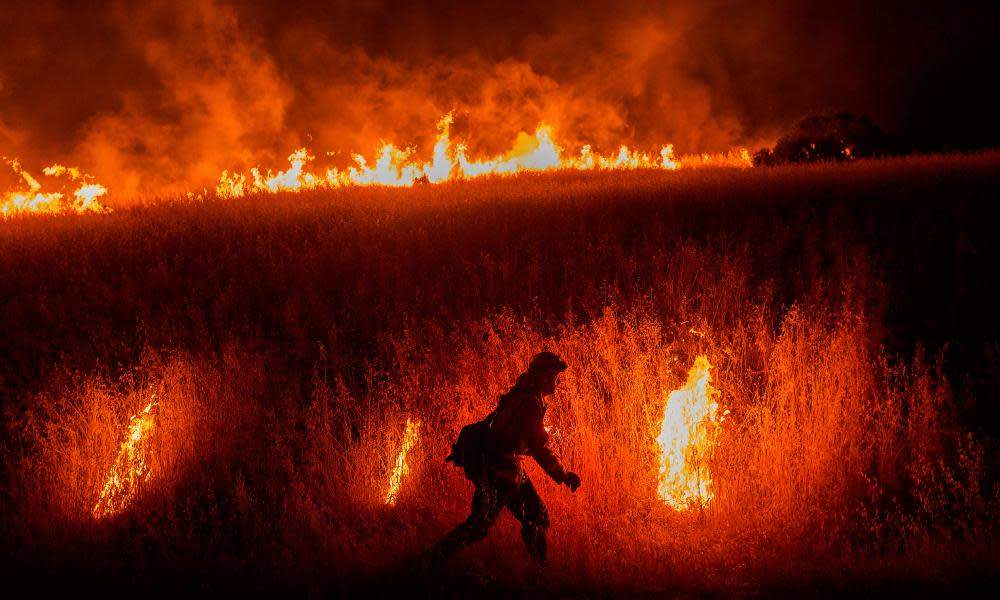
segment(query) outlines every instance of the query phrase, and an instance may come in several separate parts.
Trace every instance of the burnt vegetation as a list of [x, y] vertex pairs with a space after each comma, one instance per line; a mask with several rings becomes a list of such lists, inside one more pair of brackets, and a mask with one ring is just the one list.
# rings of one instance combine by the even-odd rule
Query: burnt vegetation
[[[101, 215], [19, 217], [0, 223], [0, 390], [3, 400], [2, 580], [8, 588], [33, 593], [67, 583], [99, 593], [409, 594], [419, 596], [542, 595], [802, 595], [890, 591], [933, 595], [994, 579], [998, 562], [997, 388], [1000, 381], [998, 234], [991, 212], [1000, 191], [1000, 157], [986, 154], [737, 170], [631, 173], [563, 173], [390, 190], [378, 188], [261, 196], [234, 202], [168, 202]], [[492, 538], [456, 557], [446, 572], [421, 581], [402, 579], [406, 563], [466, 515], [472, 486], [443, 459], [461, 426], [485, 415], [534, 354], [547, 347], [571, 364], [547, 412], [555, 450], [584, 481], [576, 495], [564, 492], [529, 467], [552, 516], [549, 565], [541, 577], [530, 565], [513, 522], [503, 517]], [[677, 513], [656, 498], [656, 437], [667, 392], [678, 387], [698, 354], [709, 356], [720, 407], [728, 411], [711, 464], [716, 499], [703, 511]], [[131, 421], [154, 398], [157, 430], [148, 447], [152, 474], [124, 511], [95, 520], [94, 509]], [[422, 423], [393, 507], [384, 502], [390, 473], [409, 418]]]

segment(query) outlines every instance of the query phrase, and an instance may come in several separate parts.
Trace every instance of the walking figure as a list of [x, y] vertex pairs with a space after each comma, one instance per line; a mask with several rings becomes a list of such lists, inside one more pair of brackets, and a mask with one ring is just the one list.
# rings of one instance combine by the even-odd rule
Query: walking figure
[[436, 562], [485, 537], [505, 506], [520, 521], [522, 538], [531, 557], [540, 564], [546, 561], [546, 531], [549, 526], [548, 512], [522, 467], [520, 457], [529, 454], [556, 483], [567, 485], [574, 493], [581, 483], [578, 474], [564, 470], [559, 460], [548, 446], [548, 435], [542, 422], [547, 407], [542, 398], [554, 393], [558, 376], [568, 365], [551, 352], [540, 352], [531, 362], [527, 371], [519, 376], [514, 386], [502, 396], [496, 409], [481, 421], [464, 427], [447, 460], [463, 468], [466, 476], [475, 486], [470, 516], [435, 545], [430, 552]]

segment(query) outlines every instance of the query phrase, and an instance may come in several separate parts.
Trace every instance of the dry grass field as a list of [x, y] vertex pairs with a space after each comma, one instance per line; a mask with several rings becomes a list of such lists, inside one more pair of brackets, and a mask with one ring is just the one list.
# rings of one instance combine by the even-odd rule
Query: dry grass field
[[[537, 175], [400, 189], [372, 188], [248, 197], [239, 201], [170, 201], [98, 215], [20, 217], [0, 222], [0, 390], [3, 414], [2, 579], [3, 587], [34, 595], [57, 585], [101, 595], [161, 594], [472, 597], [945, 595], [997, 580], [1000, 491], [997, 463], [1000, 368], [998, 222], [992, 215], [1000, 196], [1000, 154], [980, 154], [763, 169]], [[533, 464], [527, 468], [552, 516], [547, 568], [532, 567], [510, 516], [503, 516], [489, 539], [465, 551], [429, 580], [407, 581], [407, 562], [466, 516], [473, 486], [443, 459], [461, 426], [489, 412], [536, 351], [553, 349], [569, 363], [547, 414], [554, 449], [584, 482], [575, 494], [555, 485]], [[710, 465], [714, 500], [704, 508], [677, 512], [657, 498], [658, 435], [668, 393], [682, 385], [697, 355], [707, 356], [723, 419]], [[148, 406], [151, 421], [128, 457], [141, 462], [134, 495], [107, 511], [99, 500], [138, 415]], [[394, 506], [384, 502], [408, 418], [420, 424]]]

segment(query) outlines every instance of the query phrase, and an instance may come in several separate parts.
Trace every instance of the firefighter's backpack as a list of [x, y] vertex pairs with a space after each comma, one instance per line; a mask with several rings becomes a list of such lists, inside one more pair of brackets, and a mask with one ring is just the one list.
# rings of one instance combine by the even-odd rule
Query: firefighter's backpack
[[451, 453], [446, 457], [445, 462], [451, 462], [456, 466], [464, 469], [467, 477], [472, 478], [485, 467], [496, 444], [495, 436], [491, 426], [500, 408], [499, 405], [495, 410], [481, 420], [462, 427], [456, 440], [452, 446]]

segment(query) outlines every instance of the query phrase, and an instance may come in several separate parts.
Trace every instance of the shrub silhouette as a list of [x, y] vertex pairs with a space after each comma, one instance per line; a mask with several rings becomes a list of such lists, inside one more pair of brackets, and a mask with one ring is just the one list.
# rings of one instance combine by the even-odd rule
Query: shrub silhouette
[[839, 161], [883, 155], [887, 149], [886, 137], [867, 115], [861, 116], [847, 112], [813, 116], [800, 120], [792, 129], [778, 140], [773, 149], [763, 148], [753, 155], [754, 166], [766, 166], [790, 163], [801, 163], [823, 161]]

